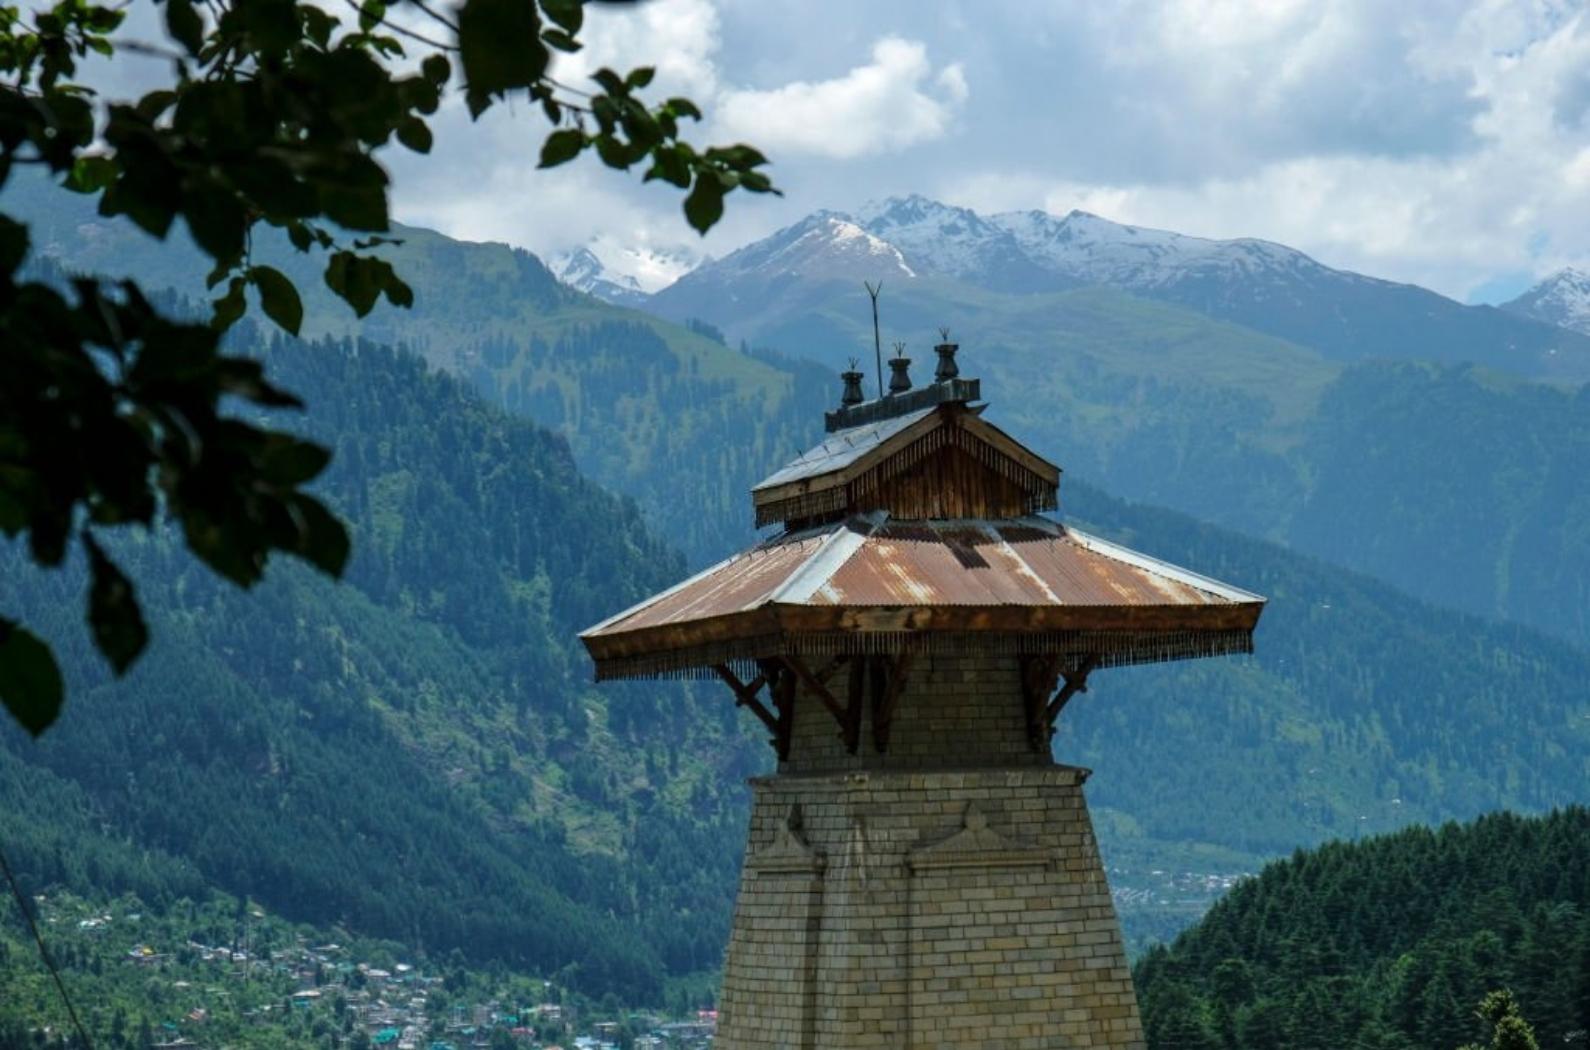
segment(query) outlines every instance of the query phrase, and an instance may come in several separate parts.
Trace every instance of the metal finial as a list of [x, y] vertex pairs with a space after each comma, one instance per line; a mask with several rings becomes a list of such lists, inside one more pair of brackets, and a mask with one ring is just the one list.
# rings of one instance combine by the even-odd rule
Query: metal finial
[[934, 348], [938, 358], [934, 376], [935, 382], [943, 382], [957, 378], [959, 374], [958, 366], [955, 360], [955, 355], [958, 349], [958, 344], [951, 342], [949, 328], [945, 326], [938, 329], [942, 340]]
[[862, 387], [863, 374], [858, 368], [858, 360], [854, 358], [849, 358], [849, 369], [840, 375], [844, 384], [841, 401], [841, 407], [847, 407], [862, 403], [865, 399]]
[[900, 342], [894, 342], [895, 356], [889, 359], [888, 363], [891, 369], [891, 375], [888, 390], [890, 396], [903, 393], [911, 389], [912, 383], [908, 373], [911, 359], [904, 356], [905, 342]]

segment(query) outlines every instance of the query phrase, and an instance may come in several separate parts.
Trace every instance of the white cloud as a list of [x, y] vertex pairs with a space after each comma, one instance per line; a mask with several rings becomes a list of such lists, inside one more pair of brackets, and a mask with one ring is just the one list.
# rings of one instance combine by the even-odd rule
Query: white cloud
[[707, 102], [718, 90], [717, 53], [721, 45], [719, 15], [711, 0], [666, 0], [617, 11], [596, 6], [587, 8], [588, 16], [580, 37], [585, 46], [579, 53], [558, 55], [555, 73], [562, 82], [584, 86], [591, 72], [604, 66], [623, 72], [640, 65], [652, 65], [658, 73], [652, 91], [660, 95], [682, 94]]
[[888, 35], [873, 45], [870, 62], [833, 79], [815, 82], [799, 81], [768, 90], [727, 90], [716, 99], [714, 127], [724, 138], [754, 140], [767, 151], [806, 154], [842, 159], [892, 152], [943, 136], [969, 93], [962, 68], [950, 64], [935, 75], [923, 43]]
[[1106, 5], [1035, 5], [1019, 0], [874, 0], [862, 6], [823, 0], [786, 8], [741, 0], [659, 0], [646, 4], [590, 8], [586, 51], [563, 62], [558, 74], [573, 82], [598, 65], [658, 64], [658, 92], [690, 94], [709, 115], [695, 142], [744, 139], [767, 151], [785, 199], [733, 195], [724, 221], [703, 244], [680, 221], [678, 193], [581, 162], [550, 173], [533, 170], [542, 127], [530, 113], [446, 133], [424, 177], [412, 177], [407, 160], [398, 174], [400, 214], [464, 235], [497, 237], [546, 253], [588, 240], [722, 254], [820, 207], [848, 208], [865, 199], [917, 191], [985, 209], [1081, 207], [1121, 220], [1211, 236], [1258, 236], [1294, 245], [1330, 264], [1423, 284], [1460, 297], [1478, 287], [1567, 264], [1590, 266], [1590, 29], [1583, 0], [1431, 0], [1411, 5], [1372, 0], [1128, 0]]

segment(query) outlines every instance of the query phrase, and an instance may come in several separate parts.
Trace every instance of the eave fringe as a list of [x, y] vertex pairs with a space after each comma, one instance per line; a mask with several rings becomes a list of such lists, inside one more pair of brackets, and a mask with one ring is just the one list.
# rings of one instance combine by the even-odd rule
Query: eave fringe
[[756, 660], [786, 655], [818, 655], [977, 654], [1054, 655], [1077, 658], [1094, 657], [1096, 667], [1117, 667], [1227, 655], [1248, 654], [1254, 650], [1251, 629], [1121, 634], [1106, 632], [1055, 632], [1031, 633], [967, 632], [922, 633], [918, 632], [839, 632], [739, 640], [642, 655], [596, 660], [596, 681], [645, 678], [694, 680], [715, 678], [714, 665], [728, 665], [744, 681], [756, 675]]

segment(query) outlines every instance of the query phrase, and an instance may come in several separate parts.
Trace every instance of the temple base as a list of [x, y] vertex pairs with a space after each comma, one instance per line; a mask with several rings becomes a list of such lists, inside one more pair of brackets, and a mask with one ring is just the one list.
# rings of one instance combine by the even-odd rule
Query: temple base
[[782, 775], [752, 780], [755, 797], [748, 851], [727, 955], [716, 1045], [721, 1050], [964, 1050], [968, 1048], [1143, 1048], [1144, 1042], [1124, 948], [1082, 792], [1086, 771], [1062, 765], [1016, 769]]

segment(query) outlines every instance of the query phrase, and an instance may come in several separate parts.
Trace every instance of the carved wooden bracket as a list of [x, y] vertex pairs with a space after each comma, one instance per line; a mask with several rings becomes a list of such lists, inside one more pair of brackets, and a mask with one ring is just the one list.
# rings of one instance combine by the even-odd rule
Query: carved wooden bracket
[[[773, 734], [770, 740], [780, 761], [787, 760], [793, 724], [795, 679], [787, 669], [775, 661], [759, 661], [760, 673], [749, 683], [742, 683], [727, 665], [715, 665], [712, 669], [732, 690], [736, 699], [736, 706], [746, 706]], [[772, 710], [756, 695], [766, 686], [769, 700], [773, 706]]]
[[[715, 665], [712, 669], [734, 692], [737, 706], [748, 707], [773, 734], [772, 741], [782, 762], [788, 757], [794, 714], [794, 700], [797, 684], [814, 697], [835, 720], [847, 752], [853, 755], [858, 752], [865, 703], [871, 701], [874, 745], [879, 753], [887, 752], [891, 725], [911, 663], [910, 653], [894, 657], [837, 656], [818, 671], [812, 671], [800, 657], [789, 655], [757, 661], [761, 672], [749, 683], [742, 682], [726, 664]], [[841, 668], [849, 668], [842, 702], [829, 685]], [[767, 703], [758, 694], [766, 687], [768, 695]]]
[[[1025, 656], [1021, 667], [1023, 697], [1027, 719], [1029, 743], [1034, 751], [1047, 752], [1060, 713], [1073, 696], [1087, 691], [1087, 677], [1098, 664], [1097, 656], [1085, 657], [1075, 669], [1063, 669], [1059, 656]], [[1050, 695], [1061, 680], [1065, 683]]]
[[912, 656], [909, 652], [893, 657], [873, 657], [871, 671], [873, 726], [873, 739], [875, 748], [880, 755], [888, 751], [893, 718], [911, 666]]

